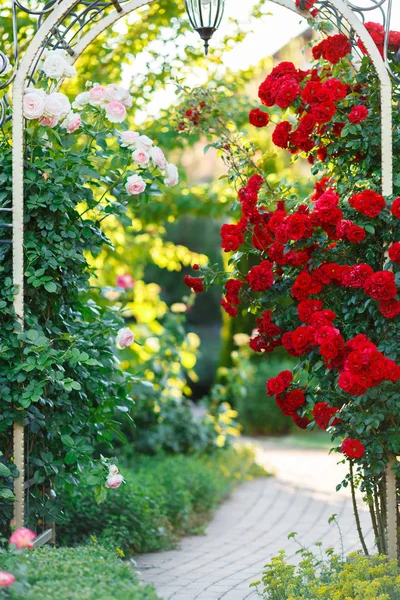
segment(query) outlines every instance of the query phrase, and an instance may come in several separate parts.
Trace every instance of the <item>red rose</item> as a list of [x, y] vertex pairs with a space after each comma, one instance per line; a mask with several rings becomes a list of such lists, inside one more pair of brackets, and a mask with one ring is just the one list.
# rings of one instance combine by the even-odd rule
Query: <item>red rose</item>
[[302, 98], [304, 102], [311, 105], [315, 105], [325, 101], [333, 101], [334, 97], [332, 92], [326, 88], [323, 87], [323, 84], [319, 81], [310, 81], [306, 83], [306, 84], [302, 92]]
[[303, 214], [296, 213], [288, 216], [285, 223], [286, 229], [287, 240], [294, 240], [299, 241], [299, 240], [308, 238], [313, 234], [313, 229], [308, 216]]
[[229, 279], [225, 285], [226, 293], [226, 297], [227, 301], [231, 304], [236, 304], [236, 305], [240, 304], [240, 300], [238, 295], [240, 291], [244, 284], [242, 281], [235, 279]]
[[192, 277], [188, 275], [186, 275], [183, 280], [185, 284], [186, 285], [190, 288], [191, 288], [194, 293], [197, 294], [204, 291], [204, 286], [203, 282], [200, 278], [196, 277]]
[[400, 242], [395, 242], [395, 243], [391, 245], [388, 251], [389, 258], [394, 262], [400, 264]]
[[399, 197], [395, 199], [391, 207], [391, 211], [392, 213], [395, 217], [400, 219], [400, 197]]
[[314, 313], [321, 310], [324, 304], [319, 300], [306, 299], [300, 302], [297, 307], [299, 318], [303, 323], [309, 324], [312, 317]]
[[363, 287], [366, 294], [376, 300], [381, 301], [389, 300], [395, 297], [397, 293], [397, 288], [395, 282], [395, 276], [392, 272], [386, 271], [379, 271], [381, 272], [376, 272], [367, 279], [364, 284]]
[[272, 135], [272, 142], [277, 146], [281, 148], [287, 148], [288, 146], [291, 129], [291, 125], [288, 121], [284, 121], [277, 124]]
[[[363, 25], [367, 30], [378, 48], [379, 52], [383, 56], [384, 43], [385, 39], [385, 29], [381, 24], [372, 22], [367, 22]], [[362, 41], [358, 39], [358, 46], [364, 54], [367, 54], [367, 51]]]
[[311, 113], [315, 119], [317, 123], [328, 123], [333, 117], [336, 113], [336, 108], [334, 102], [326, 101], [328, 102], [323, 102], [318, 105], [313, 106]]
[[300, 326], [292, 332], [291, 340], [291, 344], [297, 356], [299, 356], [308, 352], [314, 344], [314, 332], [313, 328], [306, 326]]
[[328, 61], [334, 64], [338, 63], [340, 59], [345, 57], [351, 53], [351, 45], [348, 39], [345, 35], [341, 34], [335, 34], [337, 35], [330, 36], [325, 40], [325, 44], [323, 48], [323, 57]]
[[267, 126], [269, 122], [269, 117], [268, 113], [264, 112], [261, 110], [257, 108], [254, 109], [249, 112], [249, 123], [254, 126], [258, 128], [261, 128]]
[[[336, 408], [330, 407], [327, 402], [318, 402], [314, 407], [312, 412], [316, 424], [320, 429], [326, 430], [329, 426], [333, 426], [337, 424], [341, 419], [335, 418], [334, 420], [333, 418], [338, 412]], [[333, 419], [332, 424], [329, 422]]]
[[342, 131], [345, 125], [345, 123], [339, 122], [334, 122], [332, 128], [332, 134], [336, 136], [337, 137], [341, 137]]
[[348, 371], [344, 371], [339, 375], [338, 385], [342, 390], [351, 395], [355, 396], [359, 396], [363, 395], [366, 391], [368, 386], [364, 385], [359, 378], [355, 375]]
[[272, 262], [265, 260], [257, 266], [251, 268], [246, 278], [247, 281], [250, 287], [253, 291], [264, 291], [270, 288], [273, 284], [274, 280], [272, 272]]
[[238, 309], [232, 305], [228, 303], [225, 299], [222, 299], [220, 303], [225, 312], [232, 318], [236, 317], [238, 313]]
[[276, 399], [277, 406], [280, 408], [285, 416], [295, 416], [297, 413], [298, 408], [299, 408], [305, 404], [305, 394], [300, 390], [293, 390], [288, 393], [281, 396]]
[[250, 177], [247, 184], [247, 188], [251, 190], [255, 190], [258, 194], [264, 182], [264, 180], [262, 176], [258, 174], [254, 174], [254, 175]]
[[400, 301], [393, 299], [388, 300], [380, 302], [379, 307], [381, 313], [384, 317], [389, 318], [394, 318], [400, 315]]
[[332, 95], [332, 99], [335, 100], [343, 99], [347, 96], [348, 90], [347, 86], [335, 78], [329, 78], [323, 83], [323, 88], [330, 91]]
[[362, 105], [358, 105], [358, 106], [353, 107], [349, 115], [349, 121], [352, 123], [356, 124], [361, 122], [367, 119], [369, 112], [366, 106]]
[[364, 445], [360, 441], [351, 439], [352, 438], [346, 438], [342, 443], [341, 448], [341, 452], [350, 459], [360, 459], [364, 455], [365, 451]]
[[377, 217], [380, 213], [382, 209], [386, 207], [386, 203], [383, 196], [374, 191], [370, 190], [366, 190], [353, 196], [349, 199], [349, 203], [354, 209], [371, 218]]
[[236, 251], [244, 241], [244, 237], [240, 227], [237, 225], [225, 224], [222, 225], [220, 234], [222, 238], [222, 243], [221, 245], [225, 252]]
[[278, 89], [275, 100], [275, 104], [281, 108], [284, 109], [288, 108], [292, 103], [301, 93], [301, 89], [296, 79], [289, 78], [283, 80]]
[[366, 236], [366, 232], [363, 228], [356, 225], [352, 225], [347, 229], [346, 234], [346, 238], [352, 243], [358, 243], [364, 240]]
[[278, 395], [284, 392], [290, 385], [293, 379], [292, 372], [286, 370], [279, 373], [277, 377], [269, 379], [266, 384], [267, 394], [270, 396]]
[[315, 311], [311, 316], [310, 321], [311, 326], [317, 329], [319, 329], [326, 326], [330, 327], [337, 316], [335, 312], [331, 310], [328, 309], [324, 310]]
[[315, 60], [319, 60], [324, 54], [327, 43], [327, 42], [326, 38], [312, 48], [312, 53]]
[[294, 424], [298, 427], [304, 430], [306, 430], [308, 426], [311, 422], [307, 417], [300, 417], [297, 413], [291, 417]]
[[343, 275], [342, 280], [343, 285], [347, 287], [358, 288], [362, 288], [365, 282], [374, 272], [372, 268], [369, 265], [362, 263], [351, 267], [345, 271]]
[[193, 264], [192, 269], [197, 271], [198, 270], [200, 269], [200, 266], [197, 264]]

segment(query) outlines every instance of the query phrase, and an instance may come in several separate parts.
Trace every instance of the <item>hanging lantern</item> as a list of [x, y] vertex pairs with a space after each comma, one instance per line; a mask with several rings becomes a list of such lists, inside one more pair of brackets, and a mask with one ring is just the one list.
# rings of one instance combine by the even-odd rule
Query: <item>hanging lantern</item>
[[214, 33], [218, 28], [221, 22], [223, 16], [225, 4], [225, 0], [185, 0], [186, 7], [190, 22], [194, 30], [198, 32], [205, 45], [205, 54], [208, 55], [209, 41]]

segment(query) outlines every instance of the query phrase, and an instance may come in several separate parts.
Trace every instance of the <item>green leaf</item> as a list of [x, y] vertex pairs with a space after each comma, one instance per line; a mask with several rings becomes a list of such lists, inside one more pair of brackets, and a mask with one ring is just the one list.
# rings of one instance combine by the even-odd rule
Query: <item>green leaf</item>
[[7, 466], [0, 462], [0, 476], [5, 477], [9, 477], [11, 474], [11, 472]]
[[57, 291], [57, 287], [55, 283], [51, 281], [50, 282], [46, 282], [44, 285], [45, 289], [50, 293], [54, 293]]

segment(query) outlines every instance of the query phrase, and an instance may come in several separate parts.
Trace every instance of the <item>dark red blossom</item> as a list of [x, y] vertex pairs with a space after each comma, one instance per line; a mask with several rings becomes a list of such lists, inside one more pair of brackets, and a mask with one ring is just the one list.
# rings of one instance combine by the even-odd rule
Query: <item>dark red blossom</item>
[[284, 121], [277, 124], [272, 135], [272, 142], [278, 147], [286, 149], [288, 146], [290, 135], [291, 129], [291, 125], [288, 121]]
[[254, 126], [258, 128], [261, 128], [267, 126], [269, 122], [269, 114], [257, 108], [255, 108], [249, 112], [249, 123]]
[[391, 245], [388, 251], [389, 258], [394, 262], [400, 264], [400, 242], [395, 242], [395, 243]]
[[220, 303], [225, 312], [232, 318], [236, 317], [238, 313], [238, 309], [234, 306], [230, 304], [224, 299], [222, 299]]
[[240, 300], [238, 295], [244, 284], [243, 282], [237, 279], [230, 279], [225, 283], [226, 295], [226, 300], [231, 304], [238, 305], [240, 304]]
[[336, 408], [330, 407], [327, 402], [318, 402], [314, 407], [312, 413], [314, 417], [315, 422], [318, 427], [325, 430], [330, 426], [336, 425], [341, 420], [337, 418], [332, 419], [338, 412]]
[[316, 122], [321, 124], [328, 123], [333, 117], [336, 113], [336, 108], [335, 104], [331, 101], [326, 101], [312, 107], [311, 115], [315, 118]]
[[354, 124], [356, 124], [361, 122], [367, 119], [369, 112], [366, 106], [362, 105], [359, 105], [352, 108], [350, 113], [349, 116], [349, 121]]
[[333, 64], [337, 63], [351, 52], [351, 45], [347, 37], [343, 34], [336, 34], [325, 39], [313, 48], [313, 54], [315, 59], [318, 59], [322, 57]]
[[269, 260], [265, 260], [260, 263], [261, 264], [251, 268], [246, 278], [247, 281], [250, 287], [253, 291], [264, 291], [270, 288], [274, 282], [274, 278], [272, 272], [272, 264]]
[[296, 415], [298, 409], [305, 404], [306, 400], [304, 392], [301, 390], [292, 390], [286, 394], [279, 396], [276, 400], [277, 405], [282, 411], [285, 416], [290, 416], [292, 417]]
[[366, 294], [376, 300], [381, 301], [389, 300], [395, 297], [397, 293], [397, 288], [395, 282], [395, 277], [394, 273], [387, 271], [379, 271], [370, 276], [364, 283], [363, 287]]
[[400, 197], [399, 197], [395, 199], [391, 207], [391, 211], [394, 216], [399, 219], [400, 219]]
[[349, 199], [349, 203], [352, 207], [360, 212], [364, 215], [373, 218], [377, 217], [380, 213], [382, 209], [386, 207], [386, 202], [382, 195], [374, 191], [370, 190], [365, 190], [353, 196]]
[[389, 318], [394, 318], [400, 315], [400, 301], [393, 299], [388, 300], [380, 302], [379, 307], [381, 313], [384, 317]]
[[285, 392], [290, 385], [293, 379], [293, 375], [291, 371], [286, 370], [279, 373], [277, 377], [269, 379], [266, 384], [267, 395], [272, 396], [281, 394], [281, 393]]
[[303, 323], [309, 324], [314, 313], [321, 310], [323, 306], [323, 302], [319, 300], [307, 299], [300, 302], [299, 303], [297, 308], [298, 312], [299, 318]]
[[351, 459], [358, 459], [362, 458], [365, 452], [365, 447], [360, 441], [352, 439], [348, 437], [342, 442], [341, 447], [341, 451], [347, 458]]
[[197, 277], [192, 277], [188, 275], [186, 275], [183, 280], [186, 286], [187, 285], [196, 294], [200, 293], [204, 291], [204, 285], [202, 279]]
[[366, 231], [361, 227], [353, 224], [347, 229], [346, 234], [346, 238], [352, 243], [359, 243], [365, 239], [366, 235]]
[[236, 251], [244, 241], [244, 237], [239, 225], [227, 224], [222, 225], [220, 234], [222, 238], [222, 243], [221, 245], [225, 252]]
[[349, 267], [344, 273], [342, 277], [342, 282], [344, 286], [354, 288], [363, 288], [365, 282], [374, 272], [372, 268], [367, 264], [362, 263]]

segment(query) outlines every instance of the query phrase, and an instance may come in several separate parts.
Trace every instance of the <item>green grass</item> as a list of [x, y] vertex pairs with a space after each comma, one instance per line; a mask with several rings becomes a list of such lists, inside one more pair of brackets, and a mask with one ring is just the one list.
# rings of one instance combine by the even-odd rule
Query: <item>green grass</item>
[[137, 577], [131, 564], [123, 561], [117, 556], [116, 552], [97, 545], [91, 545], [73, 548], [53, 548], [47, 547], [27, 552], [16, 559], [16, 567], [21, 574], [25, 571], [27, 585], [23, 586], [16, 570], [17, 582], [7, 590], [0, 591], [0, 598], [10, 598], [14, 600], [159, 600], [153, 588], [149, 586], [143, 587], [139, 584]]

